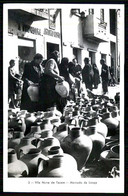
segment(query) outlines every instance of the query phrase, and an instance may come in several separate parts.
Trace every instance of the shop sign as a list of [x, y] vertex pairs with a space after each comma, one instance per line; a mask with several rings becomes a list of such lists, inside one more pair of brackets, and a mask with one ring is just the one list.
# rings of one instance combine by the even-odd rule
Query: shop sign
[[37, 29], [39, 28], [32, 27], [28, 25], [23, 25], [23, 31], [26, 32], [38, 35], [41, 35], [41, 29]]
[[60, 33], [58, 32], [56, 32], [52, 30], [45, 28], [44, 30], [44, 34], [50, 36], [58, 38], [60, 38]]

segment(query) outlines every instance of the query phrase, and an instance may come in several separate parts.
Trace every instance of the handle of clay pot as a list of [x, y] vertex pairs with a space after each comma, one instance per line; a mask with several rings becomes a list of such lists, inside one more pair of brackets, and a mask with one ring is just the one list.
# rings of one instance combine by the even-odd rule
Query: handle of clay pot
[[43, 141], [45, 140], [43, 139], [42, 137], [40, 141], [40, 138], [37, 138], [37, 140], [36, 144], [37, 148], [39, 148], [41, 144], [42, 140]]
[[19, 149], [19, 159], [22, 158], [22, 157], [24, 154], [22, 149]]
[[45, 160], [41, 158], [39, 158], [38, 161], [38, 174], [48, 166], [48, 160]]

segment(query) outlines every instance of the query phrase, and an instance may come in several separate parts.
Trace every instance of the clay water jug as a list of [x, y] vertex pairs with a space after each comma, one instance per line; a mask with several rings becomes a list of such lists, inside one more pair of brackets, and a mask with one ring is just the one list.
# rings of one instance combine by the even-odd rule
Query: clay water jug
[[34, 125], [36, 126], [31, 126], [30, 134], [29, 132], [26, 136], [29, 137], [29, 138], [34, 136], [34, 134], [40, 134], [41, 132], [41, 130], [40, 125]]
[[105, 145], [104, 150], [110, 150], [111, 148], [112, 147], [119, 144], [119, 139], [115, 139], [115, 140], [108, 141]]
[[41, 124], [40, 123], [41, 130], [48, 129], [53, 130], [53, 124], [51, 122], [50, 118], [44, 118]]
[[[73, 179], [78, 178], [76, 179], [80, 178], [80, 174], [79, 173], [76, 169], [76, 168], [73, 167], [72, 163], [68, 162], [69, 163], [65, 162], [65, 159], [63, 155], [56, 155], [50, 158], [49, 159], [49, 160], [44, 162], [43, 165], [43, 169], [40, 173], [39, 171], [38, 177], [58, 177], [65, 178], [63, 177], [67, 178], [65, 177], [71, 178], [75, 178]], [[68, 168], [67, 166], [68, 163]]]
[[8, 141], [8, 148], [13, 148], [14, 150], [16, 146], [19, 145], [21, 140], [24, 136], [24, 132], [14, 131], [13, 134], [13, 138]]
[[39, 143], [38, 141], [37, 148], [42, 151], [40, 152], [46, 156], [48, 156], [48, 152], [51, 147], [54, 146], [60, 146], [60, 144], [59, 140], [54, 137], [49, 137], [51, 138], [39, 138]]
[[109, 171], [114, 167], [116, 167], [118, 169], [120, 168], [119, 161], [120, 163], [119, 154], [119, 145], [116, 145], [112, 147], [111, 148], [110, 150], [106, 150], [101, 153], [100, 156], [100, 161], [102, 161], [105, 166], [108, 170]]
[[27, 92], [31, 100], [31, 101], [36, 102], [39, 100], [39, 89], [38, 84], [32, 84], [27, 88]]
[[27, 177], [28, 175], [28, 168], [26, 164], [20, 160], [17, 159], [17, 155], [14, 149], [9, 148], [8, 151], [8, 177], [16, 177], [14, 178], [18, 177], [16, 178], [21, 177]]
[[27, 154], [30, 149], [32, 148], [36, 148], [32, 143], [32, 142], [31, 138], [25, 137], [21, 139], [20, 144], [16, 146], [16, 150], [18, 159], [22, 157], [23, 154]]
[[60, 142], [60, 144], [63, 140], [68, 134], [68, 125], [66, 123], [62, 123], [58, 128], [56, 133], [53, 134], [53, 136], [57, 138]]
[[27, 114], [26, 115], [25, 122], [27, 127], [29, 127], [33, 125], [36, 121], [37, 119], [34, 113], [29, 113]]
[[65, 153], [67, 153], [71, 155], [75, 158], [76, 162], [77, 162], [78, 170], [81, 170], [85, 165], [89, 157], [92, 150], [92, 141], [88, 136], [84, 135], [80, 128], [81, 127], [74, 127], [74, 129], [73, 127], [69, 133], [69, 136], [66, 137], [61, 146]]
[[108, 136], [111, 135], [115, 135], [117, 131], [116, 131], [119, 125], [119, 121], [111, 116], [111, 113], [107, 112], [108, 113], [104, 113], [101, 120], [102, 123], [103, 121], [104, 125], [105, 123], [108, 128]]
[[52, 138], [53, 136], [53, 131], [49, 129], [44, 129], [43, 131], [42, 129], [40, 136], [41, 134], [41, 138]]
[[84, 130], [84, 134], [90, 138], [92, 140], [93, 146], [88, 162], [95, 161], [93, 160], [98, 160], [99, 157], [102, 150], [105, 145], [105, 140], [104, 136], [97, 132], [96, 126], [91, 126], [89, 127]]
[[23, 117], [19, 117], [15, 116], [16, 117], [10, 117], [8, 123], [8, 127], [11, 128], [12, 128], [16, 131], [20, 131], [25, 132], [26, 131], [26, 127], [25, 120]]
[[73, 156], [70, 155], [63, 152], [62, 148], [59, 146], [53, 146], [53, 148], [52, 146], [48, 152], [48, 158], [51, 158], [56, 155], [63, 155], [64, 156], [64, 160], [66, 164], [67, 162], [71, 164], [69, 165], [72, 165], [77, 171], [77, 163], [75, 159], [74, 160]]
[[33, 148], [31, 149], [26, 153], [28, 154], [24, 154], [20, 160], [24, 162], [27, 166], [29, 171], [28, 176], [29, 177], [37, 177], [38, 171], [38, 162], [40, 158], [43, 160], [48, 160], [48, 158], [42, 154], [41, 155], [41, 151], [39, 149]]
[[108, 129], [107, 126], [103, 123], [101, 121], [99, 116], [97, 116], [97, 117], [89, 119], [88, 122], [88, 126], [95, 126], [96, 128], [96, 132], [97, 132], [103, 136], [105, 139], [108, 133]]

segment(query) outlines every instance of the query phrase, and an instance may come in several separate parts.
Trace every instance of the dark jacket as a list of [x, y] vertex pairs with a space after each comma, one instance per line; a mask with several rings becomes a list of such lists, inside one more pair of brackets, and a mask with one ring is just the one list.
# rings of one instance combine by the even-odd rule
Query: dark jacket
[[30, 111], [28, 112], [33, 112], [39, 109], [35, 106], [36, 107], [32, 106], [35, 105], [30, 99], [27, 92], [27, 88], [29, 87], [28, 81], [32, 81], [34, 83], [39, 83], [40, 81], [41, 76], [43, 73], [43, 68], [41, 67], [37, 68], [34, 62], [33, 60], [31, 63], [29, 63], [25, 64], [24, 68], [24, 72], [22, 78], [22, 79], [24, 82], [22, 94], [21, 101], [21, 109], [26, 110]]
[[109, 70], [107, 65], [105, 64], [103, 64], [102, 67], [101, 73], [101, 77], [103, 81], [108, 81], [109, 79]]

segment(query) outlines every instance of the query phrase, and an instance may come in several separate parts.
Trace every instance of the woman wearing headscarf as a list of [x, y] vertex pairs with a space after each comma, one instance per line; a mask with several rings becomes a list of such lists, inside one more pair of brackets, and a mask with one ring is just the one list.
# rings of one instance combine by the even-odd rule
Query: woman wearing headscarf
[[58, 51], [53, 51], [55, 52], [52, 52], [45, 65], [44, 72], [44, 73], [41, 80], [40, 85], [40, 101], [41, 109], [44, 111], [48, 110], [47, 109], [56, 105], [58, 110], [62, 112], [64, 107], [66, 103], [66, 99], [61, 97], [56, 91], [55, 88], [56, 82], [62, 82], [64, 79], [64, 77], [60, 75], [58, 66], [60, 55]]
[[22, 79], [24, 82], [22, 94], [21, 101], [21, 109], [23, 110], [27, 110], [29, 112], [35, 112], [39, 110], [40, 108], [39, 103], [38, 101], [34, 102], [31, 99], [28, 94], [28, 87], [33, 84], [39, 85], [40, 79], [43, 72], [43, 66], [42, 68], [41, 64], [43, 60], [43, 56], [41, 54], [37, 53], [34, 57], [32, 61], [29, 63], [25, 64], [24, 71], [23, 76], [22, 74]]

